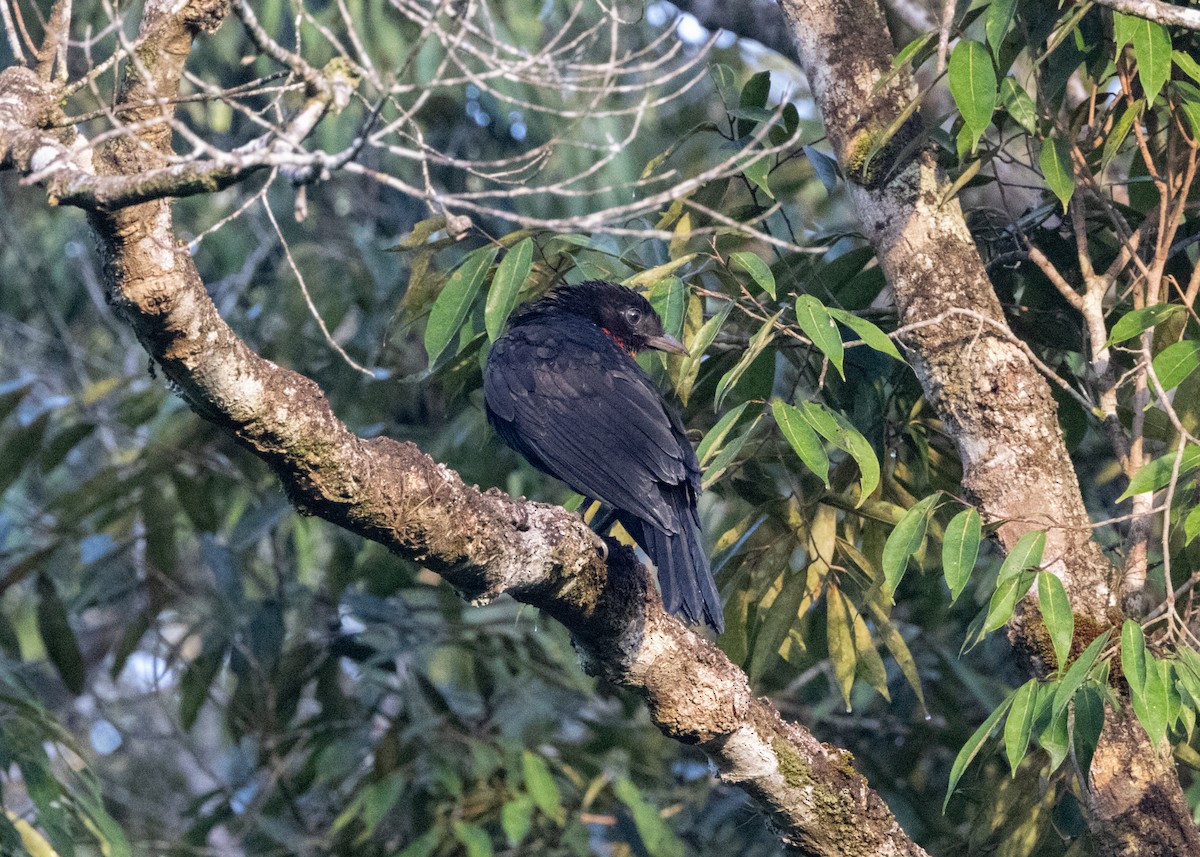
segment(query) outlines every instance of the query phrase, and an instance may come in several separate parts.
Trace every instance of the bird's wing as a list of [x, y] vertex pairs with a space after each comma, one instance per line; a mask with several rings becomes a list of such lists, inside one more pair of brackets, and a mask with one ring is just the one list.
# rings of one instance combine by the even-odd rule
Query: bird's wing
[[662, 491], [695, 482], [695, 456], [689, 443], [668, 414], [656, 389], [637, 364], [597, 328], [559, 325], [523, 325], [495, 344], [485, 375], [485, 398], [492, 422], [506, 442], [540, 468], [578, 492], [629, 512], [669, 532], [680, 532], [681, 523], [673, 504], [663, 502]]

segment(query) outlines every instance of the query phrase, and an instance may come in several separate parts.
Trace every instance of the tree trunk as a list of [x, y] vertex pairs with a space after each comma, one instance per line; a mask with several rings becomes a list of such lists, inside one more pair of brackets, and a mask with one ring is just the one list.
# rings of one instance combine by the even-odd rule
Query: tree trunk
[[[996, 534], [1006, 550], [1031, 528], [1047, 530], [1046, 567], [1062, 580], [1076, 615], [1076, 652], [1106, 629], [1120, 623], [1117, 574], [1093, 539], [1078, 482], [1063, 439], [1049, 387], [1007, 325], [960, 208], [931, 153], [921, 147], [907, 162], [896, 162], [916, 133], [910, 118], [868, 163], [868, 156], [881, 134], [917, 95], [907, 74], [898, 74], [877, 90], [877, 83], [890, 73], [895, 51], [881, 10], [874, 0], [780, 0], [801, 64], [822, 114], [830, 142], [850, 182], [851, 194], [862, 225], [893, 290], [903, 326], [920, 325], [906, 340], [911, 360], [927, 396], [957, 444], [964, 470], [963, 484], [990, 520], [1003, 522]], [[1121, 712], [1109, 712], [1085, 796], [1091, 830], [1104, 855], [1200, 855], [1200, 831], [1193, 823], [1170, 756], [1156, 752], [1126, 705]], [[1036, 609], [1024, 609], [1010, 623], [1008, 636], [1038, 672], [1045, 668], [1046, 637]]]

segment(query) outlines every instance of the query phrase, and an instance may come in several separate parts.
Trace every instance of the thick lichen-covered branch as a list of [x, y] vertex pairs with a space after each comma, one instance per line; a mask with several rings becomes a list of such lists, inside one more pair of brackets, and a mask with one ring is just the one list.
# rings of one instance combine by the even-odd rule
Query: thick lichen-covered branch
[[[571, 631], [589, 670], [640, 694], [665, 735], [704, 748], [725, 779], [738, 784], [757, 800], [792, 851], [799, 854], [916, 857], [925, 853], [904, 834], [885, 804], [851, 765], [848, 753], [819, 743], [806, 729], [783, 721], [770, 703], [754, 696], [745, 674], [717, 648], [665, 613], [648, 573], [627, 549], [610, 543], [606, 562], [596, 538], [579, 519], [561, 508], [518, 500], [497, 491], [481, 492], [409, 443], [356, 437], [336, 416], [317, 384], [256, 354], [221, 319], [186, 248], [174, 235], [169, 199], [150, 199], [117, 206], [87, 206], [99, 242], [112, 305], [128, 322], [147, 351], [197, 413], [221, 427], [274, 468], [296, 506], [375, 541], [440, 573], [468, 599], [481, 602], [505, 592], [554, 616]], [[137, 132], [95, 148], [91, 163], [76, 165], [100, 182], [160, 175], [169, 168], [171, 107], [193, 37], [218, 25], [227, 8], [221, 0], [177, 4], [152, 0], [145, 7], [139, 51], [147, 61], [130, 63], [120, 103], [149, 106], [131, 109]], [[28, 174], [47, 165], [38, 160], [69, 154], [71, 138], [39, 130], [54, 124], [54, 90], [26, 70], [11, 69], [0, 75], [0, 166]]]

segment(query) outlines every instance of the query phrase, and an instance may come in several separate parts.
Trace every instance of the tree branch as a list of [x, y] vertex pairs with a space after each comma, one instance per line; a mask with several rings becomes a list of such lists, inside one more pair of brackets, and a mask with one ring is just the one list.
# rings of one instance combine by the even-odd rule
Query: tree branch
[[1116, 11], [1166, 25], [1173, 25], [1200, 31], [1200, 10], [1183, 8], [1160, 0], [1095, 0], [1099, 5], [1106, 6]]
[[[590, 671], [641, 695], [660, 730], [676, 740], [699, 745], [715, 763], [723, 779], [743, 787], [772, 818], [784, 843], [798, 854], [918, 857], [926, 853], [905, 835], [883, 801], [852, 767], [848, 753], [823, 744], [804, 728], [784, 721], [769, 701], [754, 696], [746, 676], [717, 648], [665, 613], [649, 575], [628, 549], [610, 543], [608, 564], [600, 559], [596, 538], [577, 517], [558, 507], [516, 500], [498, 491], [480, 492], [409, 443], [356, 437], [334, 414], [317, 384], [254, 353], [221, 319], [184, 244], [174, 236], [170, 200], [156, 199], [111, 209], [93, 208], [89, 217], [99, 241], [112, 303], [194, 411], [221, 427], [272, 467], [296, 505], [440, 573], [468, 599], [479, 603], [506, 592], [558, 619], [570, 630]], [[137, 144], [115, 139], [95, 149], [95, 180], [128, 180], [169, 169], [171, 121], [180, 78], [194, 35], [215, 28], [228, 9], [222, 0], [196, 0], [189, 4], [150, 0], [145, 7], [139, 51], [157, 61], [131, 63], [121, 94], [121, 104], [155, 103], [135, 110]], [[54, 93], [26, 69], [8, 69], [0, 75], [0, 168], [37, 169], [37, 152], [49, 146], [61, 155], [68, 143], [37, 130], [53, 113]]]

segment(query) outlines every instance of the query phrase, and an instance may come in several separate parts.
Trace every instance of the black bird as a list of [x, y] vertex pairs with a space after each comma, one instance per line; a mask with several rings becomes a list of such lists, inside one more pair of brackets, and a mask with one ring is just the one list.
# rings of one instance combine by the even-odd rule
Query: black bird
[[615, 517], [655, 563], [666, 609], [698, 624], [702, 619], [719, 632], [723, 628], [723, 611], [704, 549], [696, 505], [702, 479], [698, 461], [677, 415], [669, 408], [633, 356], [644, 348], [686, 354], [686, 348], [665, 332], [661, 320], [644, 297], [626, 287], [603, 281], [591, 281], [559, 289], [515, 311], [505, 334], [493, 344], [483, 378], [487, 417], [505, 443], [542, 470], [581, 494], [615, 508]]

